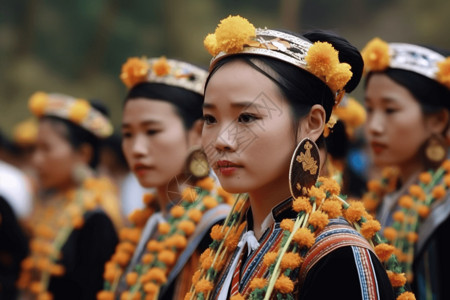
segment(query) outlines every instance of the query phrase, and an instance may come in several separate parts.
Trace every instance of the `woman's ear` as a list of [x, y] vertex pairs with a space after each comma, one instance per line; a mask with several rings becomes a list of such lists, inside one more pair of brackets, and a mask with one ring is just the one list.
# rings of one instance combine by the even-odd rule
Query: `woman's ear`
[[442, 109], [442, 110], [436, 113], [434, 113], [426, 117], [426, 124], [427, 128], [431, 133], [436, 134], [446, 134], [446, 132], [445, 132], [448, 128], [449, 120], [450, 116], [449, 115], [449, 111], [446, 109]]
[[322, 134], [324, 130], [325, 125], [326, 115], [324, 108], [318, 104], [314, 104], [311, 108], [309, 113], [304, 117], [303, 117], [299, 123], [298, 134], [297, 138], [299, 142], [300, 140], [307, 137], [314, 141], [316, 141]]
[[200, 119], [196, 121], [195, 121], [192, 127], [189, 129], [188, 134], [188, 144], [190, 147], [194, 146], [201, 145], [201, 137], [203, 126], [203, 121], [204, 120]]

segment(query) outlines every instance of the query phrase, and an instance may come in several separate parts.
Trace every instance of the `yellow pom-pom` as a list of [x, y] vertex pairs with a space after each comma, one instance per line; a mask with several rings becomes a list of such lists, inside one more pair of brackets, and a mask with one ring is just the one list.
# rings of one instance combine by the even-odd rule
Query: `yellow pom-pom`
[[346, 63], [341, 63], [335, 66], [335, 68], [331, 75], [327, 78], [327, 83], [330, 88], [334, 91], [336, 91], [343, 90], [348, 81], [350, 80], [353, 74], [350, 69], [352, 69], [350, 65]]
[[313, 74], [323, 80], [329, 75], [334, 72], [335, 66], [339, 64], [338, 52], [334, 48], [330, 43], [326, 42], [315, 42], [309, 49], [305, 59], [307, 63], [307, 69]]
[[123, 66], [121, 72], [120, 77], [124, 84], [129, 88], [130, 88], [137, 84], [146, 80], [149, 69], [148, 63], [145, 59], [141, 59], [136, 57], [132, 57], [134, 58], [129, 58]]
[[236, 53], [243, 50], [244, 45], [256, 35], [256, 30], [254, 26], [246, 19], [242, 17], [238, 16], [230, 16], [221, 21], [215, 31], [215, 36], [218, 50], [223, 51], [227, 53]]
[[220, 51], [217, 46], [217, 42], [215, 34], [209, 34], [205, 37], [204, 42], [204, 46], [209, 53], [213, 56], [216, 56]]
[[162, 56], [162, 57], [153, 63], [152, 69], [154, 73], [158, 76], [164, 76], [170, 73], [170, 70], [171, 68], [167, 61], [166, 57]]
[[389, 49], [389, 45], [382, 40], [378, 38], [374, 38], [369, 42], [361, 52], [364, 62], [364, 69], [366, 72], [375, 71], [380, 71], [384, 70], [388, 67], [390, 62]]
[[438, 63], [438, 66], [439, 70], [436, 75], [438, 81], [447, 87], [450, 88], [450, 57], [448, 57], [443, 61]]
[[87, 116], [91, 107], [88, 101], [81, 99], [77, 99], [70, 109], [68, 117], [70, 120], [76, 123], [81, 123]]
[[29, 108], [32, 113], [38, 117], [42, 116], [44, 114], [46, 106], [48, 102], [48, 96], [46, 93], [42, 92], [35, 92], [31, 97], [29, 101]]

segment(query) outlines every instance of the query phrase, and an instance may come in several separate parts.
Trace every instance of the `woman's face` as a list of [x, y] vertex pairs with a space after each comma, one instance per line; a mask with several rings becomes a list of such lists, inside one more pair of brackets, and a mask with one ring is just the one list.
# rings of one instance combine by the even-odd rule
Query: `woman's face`
[[419, 161], [419, 149], [431, 133], [423, 114], [419, 103], [408, 90], [391, 79], [387, 75], [381, 74], [373, 74], [370, 78], [367, 85], [365, 93], [365, 99], [367, 110], [366, 136], [373, 155], [374, 163], [379, 166], [398, 166], [400, 167], [415, 164]]
[[64, 135], [66, 129], [64, 124], [59, 124], [53, 121], [43, 120], [39, 122], [37, 140], [35, 151], [32, 156], [32, 161], [33, 165], [36, 169], [39, 180], [42, 187], [48, 189], [48, 188], [63, 189], [71, 186], [74, 182], [74, 171], [77, 165], [82, 162], [81, 154], [74, 149]]
[[129, 166], [132, 171], [137, 177], [140, 183], [144, 187], [159, 187], [167, 185], [174, 178], [182, 173], [189, 150], [188, 133], [185, 128], [182, 121], [173, 105], [164, 101], [152, 99], [136, 98], [126, 102], [124, 109], [122, 123], [122, 132], [123, 136], [122, 147]]
[[236, 60], [226, 64], [214, 73], [209, 82], [205, 91], [204, 114], [205, 120], [202, 135], [202, 143], [209, 161], [225, 190], [232, 193], [252, 192], [266, 188], [272, 191], [283, 189], [288, 189], [288, 173], [291, 156], [295, 145], [294, 127], [289, 105], [280, 92], [277, 86], [269, 79], [242, 61]]

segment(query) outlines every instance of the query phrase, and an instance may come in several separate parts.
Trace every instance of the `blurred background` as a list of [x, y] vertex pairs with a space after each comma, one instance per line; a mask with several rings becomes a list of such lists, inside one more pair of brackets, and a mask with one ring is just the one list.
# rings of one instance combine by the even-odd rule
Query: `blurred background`
[[[202, 44], [204, 36], [214, 30], [219, 20], [231, 14], [239, 14], [247, 18], [257, 27], [281, 28], [300, 31], [317, 28], [333, 30], [347, 38], [360, 49], [373, 37], [378, 36], [388, 41], [410, 42], [450, 49], [450, 35], [447, 30], [450, 26], [450, 1], [444, 0], [251, 0], [244, 1], [230, 0], [177, 0], [155, 1], [119, 0], [82, 0], [72, 1], [50, 0], [1, 0], [0, 8], [0, 129], [9, 136], [15, 124], [30, 116], [27, 107], [28, 98], [34, 91], [58, 92], [88, 99], [99, 99], [109, 106], [114, 124], [120, 125], [122, 101], [126, 91], [118, 76], [123, 62], [130, 56], [165, 56], [184, 59], [207, 67], [210, 58]], [[355, 92], [357, 99], [362, 97], [361, 88]]]

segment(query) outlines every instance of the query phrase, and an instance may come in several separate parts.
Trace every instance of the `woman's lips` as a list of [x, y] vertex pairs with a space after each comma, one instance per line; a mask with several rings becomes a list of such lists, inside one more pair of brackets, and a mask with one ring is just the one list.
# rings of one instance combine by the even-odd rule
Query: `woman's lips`
[[133, 169], [135, 174], [139, 177], [141, 177], [145, 175], [145, 174], [153, 169], [151, 166], [149, 166], [142, 164], [136, 164]]
[[222, 175], [227, 175], [225, 176], [232, 175], [238, 168], [242, 168], [243, 167], [239, 165], [229, 161], [223, 160], [221, 161], [217, 161], [217, 163], [216, 164], [218, 169]]
[[373, 142], [370, 144], [372, 149], [375, 154], [379, 154], [387, 148], [388, 147], [384, 144], [376, 142]]

